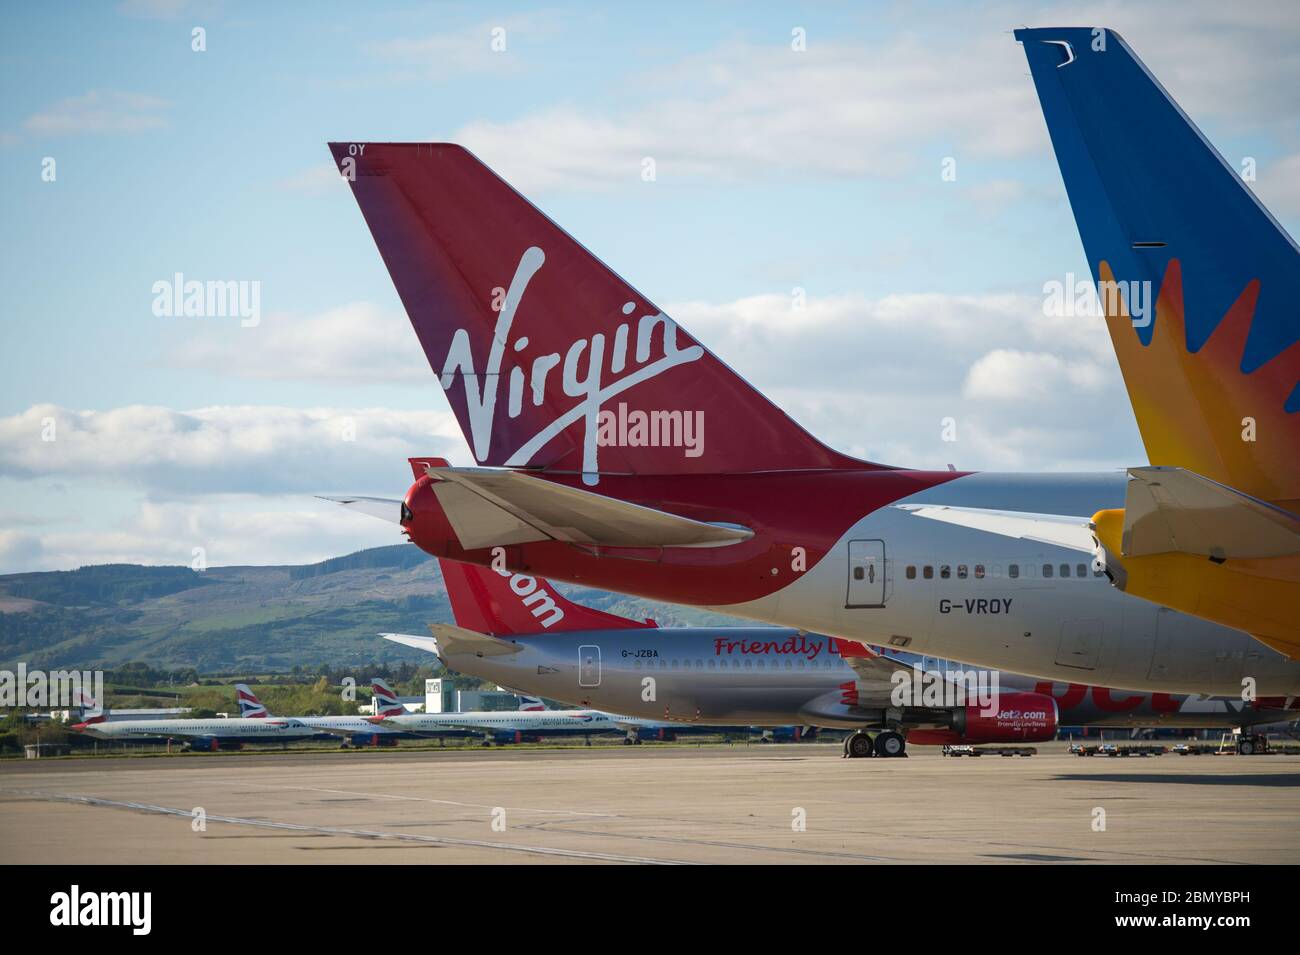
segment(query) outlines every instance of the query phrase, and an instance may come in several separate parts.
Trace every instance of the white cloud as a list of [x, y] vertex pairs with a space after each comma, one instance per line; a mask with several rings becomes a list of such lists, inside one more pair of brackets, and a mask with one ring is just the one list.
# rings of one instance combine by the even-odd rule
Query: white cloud
[[1085, 361], [1071, 361], [1050, 353], [1021, 351], [1012, 349], [995, 349], [978, 359], [969, 369], [963, 390], [965, 397], [977, 399], [1042, 401], [1060, 393], [1063, 387], [1068, 390], [1096, 391], [1105, 384], [1106, 377], [1099, 365]]
[[421, 36], [407, 36], [366, 44], [365, 51], [371, 56], [398, 69], [395, 79], [424, 82], [444, 80], [454, 76], [484, 72], [512, 72], [521, 68], [520, 39], [534, 40], [551, 32], [553, 26], [545, 19], [536, 14], [498, 18]]
[[[0, 573], [72, 568], [97, 563], [129, 563], [191, 565], [195, 548], [201, 548], [207, 566], [258, 565], [312, 562], [370, 547], [404, 543], [398, 525], [348, 511], [328, 502], [307, 499], [274, 497], [250, 499], [212, 494], [197, 501], [142, 501], [130, 514], [103, 527], [74, 527], [43, 534], [0, 530]], [[402, 488], [391, 496], [401, 497]]]
[[[659, 180], [688, 178], [745, 179], [791, 170], [805, 175], [897, 178], [932, 163], [937, 177], [941, 157], [1000, 160], [1047, 151], [1048, 137], [1023, 53], [1008, 34], [1026, 16], [1022, 5], [1003, 4], [984, 8], [953, 8], [933, 22], [913, 19], [883, 40], [852, 42], [811, 31], [806, 52], [793, 52], [787, 44], [731, 43], [670, 64], [621, 87], [617, 113], [559, 104], [503, 121], [479, 121], [462, 126], [454, 135], [524, 193], [560, 189], [584, 190], [639, 182], [642, 159], [654, 157]], [[1215, 118], [1243, 128], [1262, 123], [1291, 129], [1300, 104], [1294, 77], [1300, 70], [1300, 21], [1289, 4], [1278, 2], [1233, 7], [1211, 2], [1168, 4], [1055, 4], [1034, 9], [1037, 25], [1102, 24], [1118, 29], [1194, 118]], [[991, 189], [1004, 202], [1011, 185]]]
[[738, 180], [785, 168], [827, 176], [898, 176], [917, 160], [917, 143], [935, 142], [933, 154], [923, 159], [937, 165], [953, 142], [977, 157], [1004, 157], [1022, 154], [1046, 141], [1042, 125], [1019, 121], [1034, 105], [1032, 88], [1006, 56], [990, 56], [991, 39], [964, 37], [935, 46], [909, 38], [873, 47], [812, 38], [805, 54], [783, 46], [732, 45], [679, 63], [639, 80], [628, 95], [634, 103], [637, 89], [643, 102], [610, 117], [566, 107], [552, 108], [508, 122], [473, 122], [454, 135], [523, 192], [556, 188], [591, 188], [639, 181], [642, 159], [653, 156], [659, 179], [700, 176]]
[[[751, 296], [727, 303], [686, 302], [667, 308], [683, 326], [820, 438], [852, 454], [903, 466], [972, 469], [1070, 470], [1118, 467], [1144, 460], [1101, 319], [1044, 316], [1041, 296], [1002, 294], [813, 297], [796, 311], [786, 295]], [[400, 496], [410, 479], [405, 457], [440, 452], [460, 465], [472, 462], [450, 411], [405, 412], [380, 409], [217, 407], [180, 411], [154, 406], [132, 406], [98, 412], [39, 405], [0, 420], [0, 474], [28, 489], [29, 510], [66, 516], [58, 525], [35, 527], [0, 521], [0, 569], [60, 568], [107, 560], [188, 563], [193, 546], [203, 546], [211, 564], [301, 562], [389, 541], [385, 525], [310, 500], [313, 493], [348, 492]], [[237, 373], [327, 380], [356, 365], [395, 369], [413, 346], [388, 347], [358, 362], [355, 349], [304, 353], [301, 333], [264, 322], [271, 335], [248, 355], [210, 353], [207, 361], [242, 366]], [[358, 321], [393, 324], [393, 339], [410, 340], [405, 320], [379, 318], [374, 306], [354, 305], [309, 320], [323, 341], [379, 340], [382, 336], [338, 335], [332, 323], [354, 330]], [[124, 516], [80, 515], [63, 506], [87, 482], [131, 489], [141, 500]], [[956, 443], [942, 440], [946, 417], [956, 420]], [[55, 442], [40, 440], [47, 418], [55, 421]], [[355, 425], [356, 441], [341, 440], [347, 418]]]
[[[679, 303], [667, 309], [685, 328], [817, 436], [846, 452], [885, 463], [916, 467], [1053, 470], [1117, 467], [1144, 460], [1125, 392], [1103, 321], [1098, 317], [1046, 316], [1041, 298], [1007, 293], [978, 295], [914, 294], [871, 299], [859, 296], [810, 298], [802, 310], [793, 310], [789, 296], [755, 296], [724, 304]], [[945, 418], [957, 421], [957, 442], [942, 441]], [[1003, 364], [1006, 381], [997, 380], [998, 363]]]
[[1257, 181], [1250, 185], [1272, 213], [1278, 216], [1300, 215], [1300, 152], [1265, 165], [1258, 173]]
[[63, 135], [89, 133], [135, 132], [166, 126], [165, 110], [170, 106], [166, 100], [153, 96], [110, 90], [92, 90], [86, 94], [61, 100], [45, 110], [32, 115], [22, 123], [28, 132], [40, 135]]
[[[924, 293], [869, 298], [859, 295], [812, 297], [798, 310], [787, 295], [755, 295], [724, 303], [694, 301], [671, 304], [666, 309], [682, 326], [820, 437], [849, 452], [903, 465], [944, 464], [954, 454], [968, 467], [1055, 467], [1086, 460], [1125, 463], [1139, 450], [1104, 322], [1096, 316], [1045, 315], [1043, 297], [1010, 293], [967, 295]], [[353, 303], [315, 316], [270, 316], [257, 328], [192, 340], [171, 355], [172, 362], [237, 377], [357, 384], [412, 383], [436, 392], [435, 379], [404, 318], [367, 303]], [[465, 447], [450, 411], [398, 420], [376, 411], [384, 427], [364, 424], [370, 437], [404, 446], [398, 457], [435, 450], [408, 436], [412, 429], [436, 435], [462, 455]], [[331, 466], [357, 480], [365, 475], [333, 436], [328, 418], [290, 421], [274, 440], [284, 454], [340, 453]], [[1059, 429], [1063, 440], [1042, 445], [1037, 454], [1007, 444], [1016, 428]], [[939, 444], [941, 419], [952, 416], [983, 428], [963, 429], [959, 449]], [[235, 454], [243, 469], [266, 486], [280, 486], [265, 474], [275, 455], [251, 459]], [[282, 420], [287, 409], [248, 409], [241, 430], [263, 420]], [[1078, 411], [1100, 405], [1115, 411], [1101, 427]], [[193, 477], [163, 469], [171, 486]], [[152, 429], [167, 437], [174, 426]], [[976, 446], [972, 438], [982, 434], [989, 438]]]
[[325, 162], [305, 169], [291, 176], [280, 179], [275, 184], [279, 189], [311, 195], [329, 195], [346, 187], [348, 182], [340, 173], [338, 167], [331, 162]]
[[167, 355], [169, 364], [201, 369], [240, 378], [328, 382], [334, 384], [391, 383], [398, 382], [430, 385], [436, 380], [405, 314], [389, 312], [369, 302], [351, 302], [318, 314], [303, 316], [281, 313], [265, 316], [256, 328], [232, 330], [219, 324], [191, 323], [189, 337]]
[[[222, 493], [270, 494], [332, 492], [403, 491], [408, 484], [407, 456], [436, 453], [466, 462], [464, 445], [452, 413], [364, 409], [300, 409], [259, 406], [228, 406], [179, 411], [157, 406], [130, 406], [104, 411], [77, 411], [50, 405], [35, 405], [23, 412], [0, 419], [0, 476], [27, 479], [66, 477], [98, 483], [111, 482], [165, 496]], [[53, 420], [55, 441], [41, 440], [48, 420]]]
[[[11, 530], [0, 530], [0, 573], [20, 572], [47, 568], [41, 538], [34, 533]], [[55, 564], [47, 569], [66, 569], [70, 564], [59, 565]]]

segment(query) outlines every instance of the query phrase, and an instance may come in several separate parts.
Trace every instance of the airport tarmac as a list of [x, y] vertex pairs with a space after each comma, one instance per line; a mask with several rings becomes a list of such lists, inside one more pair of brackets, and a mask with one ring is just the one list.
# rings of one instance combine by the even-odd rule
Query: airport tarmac
[[[484, 750], [242, 755], [19, 761], [0, 763], [0, 863], [526, 863], [585, 862], [638, 863], [1290, 863], [1300, 848], [1300, 756], [1228, 757], [1078, 758], [1052, 745], [1030, 758], [945, 759], [934, 749], [916, 747], [909, 759], [844, 760], [837, 743], [694, 747], [682, 744], [538, 750], [524, 746]], [[196, 832], [195, 807], [206, 812], [206, 830]]]

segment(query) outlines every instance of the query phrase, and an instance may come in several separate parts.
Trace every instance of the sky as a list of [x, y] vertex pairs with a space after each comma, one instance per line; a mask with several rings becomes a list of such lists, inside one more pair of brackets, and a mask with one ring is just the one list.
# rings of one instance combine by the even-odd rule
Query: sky
[[[875, 461], [903, 466], [1016, 471], [1108, 470], [1147, 463], [1102, 321], [1089, 315], [1048, 315], [1046, 285], [1085, 279], [1086, 263], [1022, 51], [1010, 34], [1017, 26], [1104, 26], [1116, 28], [1233, 166], [1254, 166], [1253, 189], [1294, 236], [1300, 220], [1300, 12], [1290, 3], [612, 4], [242, 3], [213, 0], [15, 5], [0, 36], [0, 172], [7, 312], [0, 334], [0, 574], [111, 562], [224, 565], [305, 562], [401, 540], [394, 527], [317, 500], [315, 494], [403, 495], [411, 479], [407, 456], [441, 454], [462, 465], [473, 461], [423, 357], [356, 205], [330, 161], [326, 141], [456, 141], [468, 147], [702, 342], [828, 444]], [[160, 316], [154, 286], [184, 278], [257, 285], [258, 318]]]

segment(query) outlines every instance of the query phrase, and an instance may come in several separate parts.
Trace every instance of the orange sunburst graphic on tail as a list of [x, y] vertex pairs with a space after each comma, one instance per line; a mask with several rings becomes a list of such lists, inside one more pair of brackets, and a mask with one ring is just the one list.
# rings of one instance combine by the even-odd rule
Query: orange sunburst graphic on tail
[[[1300, 476], [1295, 463], [1300, 457], [1300, 414], [1286, 412], [1285, 405], [1300, 376], [1300, 341], [1249, 373], [1242, 372], [1242, 360], [1254, 318], [1260, 290], [1258, 279], [1249, 281], [1199, 351], [1192, 353], [1187, 347], [1181, 266], [1176, 258], [1169, 263], [1157, 299], [1151, 342], [1144, 347], [1119, 295], [1102, 295], [1109, 330], [1151, 465], [1183, 467], [1243, 492], [1294, 511], [1300, 503]], [[1114, 276], [1108, 262], [1101, 261], [1099, 271], [1103, 289], [1114, 289]]]

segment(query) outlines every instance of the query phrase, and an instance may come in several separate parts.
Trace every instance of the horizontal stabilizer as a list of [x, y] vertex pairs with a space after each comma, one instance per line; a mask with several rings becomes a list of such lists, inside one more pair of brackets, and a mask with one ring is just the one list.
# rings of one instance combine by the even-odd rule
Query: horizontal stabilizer
[[753, 531], [732, 525], [706, 523], [562, 485], [514, 471], [472, 468], [429, 468], [428, 475], [435, 480], [434, 489], [463, 548], [470, 549], [548, 539], [586, 545], [613, 547], [703, 547], [722, 546], [749, 540]]
[[397, 499], [358, 496], [338, 497], [318, 495], [318, 498], [342, 505], [348, 509], [360, 512], [384, 520], [400, 524], [401, 520], [401, 510], [403, 502]]
[[500, 656], [518, 653], [524, 648], [519, 644], [449, 624], [431, 624], [430, 627], [439, 657], [446, 655], [473, 654], [478, 657]]
[[1181, 468], [1143, 467], [1130, 469], [1130, 481], [1127, 487], [1122, 555], [1136, 557], [1175, 552], [1225, 559], [1260, 559], [1300, 554], [1300, 516]]
[[929, 505], [896, 505], [901, 509], [917, 516], [1008, 537], [1057, 546], [1090, 554], [1094, 553], [1096, 545], [1088, 518], [962, 507]]
[[434, 637], [428, 636], [391, 633], [381, 633], [380, 635], [383, 639], [419, 650], [437, 654], [437, 647]]

